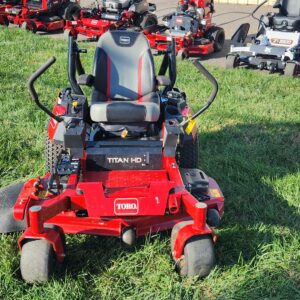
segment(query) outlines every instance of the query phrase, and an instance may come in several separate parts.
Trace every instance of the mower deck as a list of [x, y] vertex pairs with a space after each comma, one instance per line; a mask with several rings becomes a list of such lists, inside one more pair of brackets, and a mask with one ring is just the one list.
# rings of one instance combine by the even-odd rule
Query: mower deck
[[[23, 240], [35, 237], [40, 237], [48, 240], [56, 249], [60, 249], [60, 243], [51, 229], [45, 229], [43, 224], [54, 224], [62, 229], [64, 233], [79, 234], [106, 235], [120, 237], [124, 228], [135, 228], [136, 235], [140, 236], [150, 233], [172, 229], [176, 223], [195, 219], [190, 231], [186, 233], [187, 238], [196, 233], [201, 234], [213, 234], [212, 230], [206, 225], [206, 209], [217, 208], [222, 217], [224, 200], [221, 190], [213, 179], [209, 177], [209, 190], [201, 196], [206, 200], [200, 201], [186, 190], [175, 162], [170, 159], [166, 161], [166, 170], [153, 170], [149, 171], [139, 170], [130, 171], [126, 170], [94, 172], [84, 172], [80, 182], [77, 174], [70, 175], [65, 191], [56, 196], [44, 188], [49, 185], [49, 174], [44, 178], [27, 181], [14, 207], [14, 215], [17, 220], [21, 220], [25, 217], [30, 225], [19, 240], [21, 246]], [[63, 257], [63, 252], [57, 255]], [[184, 210], [180, 210], [183, 204]], [[168, 212], [166, 217], [166, 207]]]
[[206, 38], [200, 37], [186, 36], [176, 37], [166, 33], [162, 32], [158, 32], [154, 33], [150, 33], [146, 35], [149, 41], [151, 48], [156, 50], [158, 53], [162, 53], [166, 52], [168, 48], [168, 44], [174, 39], [176, 43], [176, 52], [182, 51], [186, 53], [188, 57], [189, 56], [209, 55], [214, 52], [214, 43]]
[[69, 32], [75, 37], [77, 37], [79, 33], [80, 34], [92, 39], [97, 40], [98, 40], [100, 36], [110, 29], [116, 29], [125, 25], [125, 22], [123, 21], [116, 22], [108, 20], [92, 18], [80, 18], [80, 19], [73, 21], [66, 21], [66, 24], [64, 28], [65, 33], [69, 34]]
[[[23, 29], [26, 29], [33, 32], [34, 33], [38, 31], [47, 32], [49, 32], [61, 30], [64, 28], [65, 21], [62, 19], [56, 16], [56, 20], [50, 21], [44, 21], [38, 18], [30, 18], [25, 15], [27, 14], [22, 14], [24, 15], [20, 15], [13, 17], [9, 18], [11, 23], [18, 26], [23, 27]], [[38, 14], [39, 14], [39, 11], [32, 11], [29, 13]]]

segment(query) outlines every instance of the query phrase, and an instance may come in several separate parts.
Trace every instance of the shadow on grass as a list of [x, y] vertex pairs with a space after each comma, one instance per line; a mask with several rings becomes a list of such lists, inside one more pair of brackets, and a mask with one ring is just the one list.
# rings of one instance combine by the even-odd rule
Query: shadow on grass
[[84, 273], [94, 275], [100, 274], [110, 268], [114, 264], [116, 259], [129, 255], [131, 255], [143, 250], [145, 244], [151, 244], [158, 239], [163, 243], [170, 237], [170, 232], [163, 232], [149, 236], [139, 237], [135, 246], [131, 248], [126, 248], [122, 246], [120, 239], [113, 237], [106, 237], [87, 235], [80, 235], [67, 237], [67, 256], [63, 268], [60, 273], [63, 274], [65, 271], [71, 274], [72, 277], [80, 276]]
[[201, 61], [208, 61], [208, 63], [210, 59], [213, 59], [224, 58], [225, 61], [226, 59], [227, 54], [230, 52], [231, 39], [227, 39], [224, 41], [224, 45], [221, 51], [212, 53], [213, 54], [205, 55], [199, 57]]
[[65, 263], [64, 262], [66, 271], [74, 277], [80, 275], [85, 271], [90, 274], [98, 274], [102, 273], [106, 269], [110, 267], [111, 263], [124, 249], [122, 249], [119, 239], [111, 237], [104, 237], [88, 235], [78, 235], [76, 236], [72, 236], [72, 238], [67, 238], [67, 255]]
[[300, 216], [297, 210], [297, 199], [293, 199], [293, 195], [296, 196], [296, 182], [289, 177], [296, 173], [300, 166], [300, 124], [286, 123], [275, 123], [271, 124], [256, 124], [229, 126], [220, 131], [212, 133], [205, 133], [200, 135], [201, 147], [201, 168], [217, 180], [225, 196], [225, 211], [217, 251], [219, 255], [219, 263], [225, 267], [236, 263], [241, 254], [244, 260], [249, 261], [257, 254], [258, 249], [261, 245], [270, 243], [274, 240], [283, 236], [283, 231], [297, 232], [300, 228]]

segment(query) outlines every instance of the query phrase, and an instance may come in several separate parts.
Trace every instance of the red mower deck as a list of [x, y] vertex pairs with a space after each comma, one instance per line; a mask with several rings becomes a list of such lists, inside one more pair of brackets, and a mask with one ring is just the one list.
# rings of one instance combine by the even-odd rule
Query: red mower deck
[[[222, 217], [224, 206], [224, 198], [220, 189], [213, 179], [209, 179], [210, 185], [207, 195], [209, 200], [200, 202], [185, 190], [175, 159], [165, 159], [165, 171], [119, 171], [86, 173], [82, 182], [78, 182], [79, 178], [75, 175], [70, 176], [67, 189], [57, 197], [47, 192], [43, 184], [49, 177], [42, 180], [36, 179], [28, 181], [25, 185], [14, 208], [14, 215], [17, 220], [21, 220], [25, 217], [30, 225], [19, 239], [20, 250], [25, 239], [39, 238], [46, 239], [53, 247], [59, 259], [65, 256], [58, 233], [51, 229], [44, 228], [44, 224], [54, 224], [62, 229], [65, 234], [86, 234], [121, 237], [124, 228], [134, 228], [137, 237], [149, 234], [172, 229], [177, 222], [193, 220], [193, 224], [184, 229], [184, 235], [179, 235], [174, 248], [174, 258], [179, 259], [186, 241], [194, 235], [210, 234], [216, 242], [216, 236], [212, 229], [206, 225], [207, 209], [217, 209]], [[80, 217], [75, 213], [86, 209], [88, 217]], [[169, 194], [171, 190], [176, 190], [175, 194]], [[169, 212], [169, 216], [165, 216], [166, 208]], [[42, 193], [47, 197], [41, 198]]]

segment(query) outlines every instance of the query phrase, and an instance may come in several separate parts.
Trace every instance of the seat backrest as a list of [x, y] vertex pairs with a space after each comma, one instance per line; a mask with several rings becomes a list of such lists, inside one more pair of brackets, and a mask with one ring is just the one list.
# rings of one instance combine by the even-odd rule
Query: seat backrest
[[300, 1], [298, 0], [281, 0], [281, 4], [279, 10], [280, 8], [280, 13], [286, 16], [295, 17], [299, 17], [300, 15]]
[[148, 41], [143, 33], [120, 30], [116, 30], [107, 32], [101, 36], [98, 42], [94, 62], [94, 88], [109, 99], [114, 100], [136, 100], [156, 90], [154, 63]]

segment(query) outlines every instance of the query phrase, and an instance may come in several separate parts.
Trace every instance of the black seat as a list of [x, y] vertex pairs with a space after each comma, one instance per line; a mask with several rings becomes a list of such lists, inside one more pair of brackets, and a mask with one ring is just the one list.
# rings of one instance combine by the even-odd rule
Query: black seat
[[278, 8], [279, 9], [279, 13], [274, 15], [272, 22], [273, 24], [273, 28], [278, 30], [295, 31], [300, 31], [300, 1], [298, 0], [280, 0], [275, 3], [274, 8]]
[[126, 123], [149, 122], [155, 122], [159, 119], [160, 113], [160, 100], [157, 91], [153, 58], [151, 52], [147, 39], [142, 33], [126, 31], [109, 31], [102, 35], [98, 42], [94, 62], [94, 80], [90, 113], [92, 121], [104, 123], [117, 123], [122, 124]]

